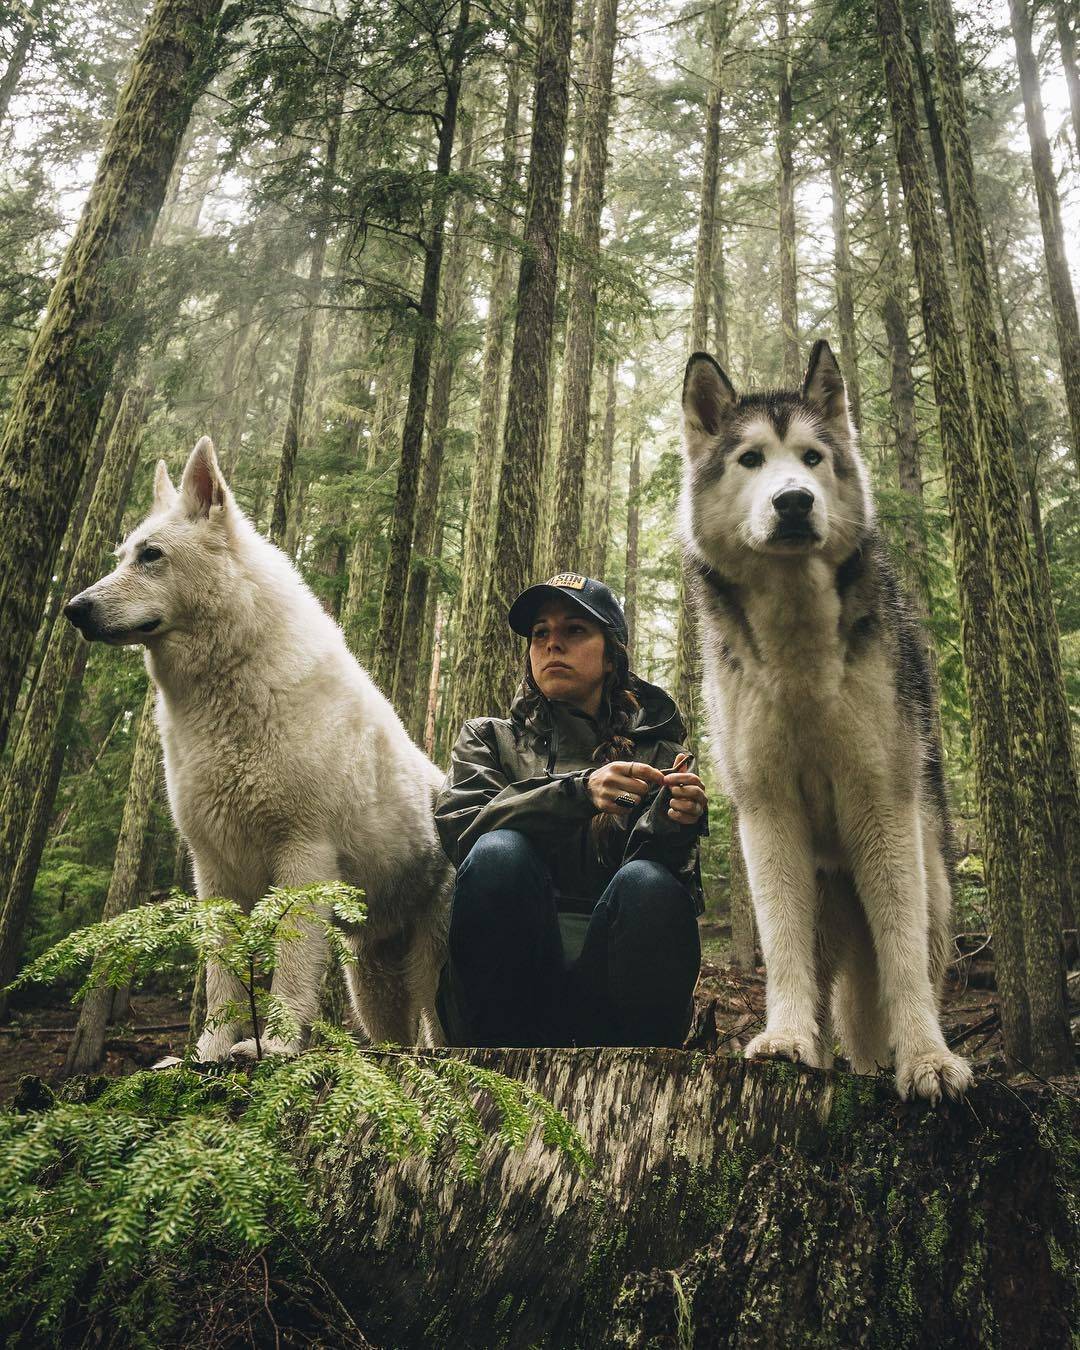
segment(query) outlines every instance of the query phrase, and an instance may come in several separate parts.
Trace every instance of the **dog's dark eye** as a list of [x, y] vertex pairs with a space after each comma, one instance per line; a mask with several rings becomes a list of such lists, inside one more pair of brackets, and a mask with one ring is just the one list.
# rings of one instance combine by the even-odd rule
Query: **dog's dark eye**
[[823, 457], [820, 453], [812, 449], [806, 452], [803, 456], [803, 462], [809, 467], [815, 467], [822, 461]]
[[738, 463], [744, 467], [749, 469], [760, 467], [764, 460], [764, 456], [760, 451], [754, 450], [748, 450], [739, 456]]
[[139, 563], [151, 563], [161, 559], [164, 555], [162, 550], [154, 546], [147, 546], [139, 553]]

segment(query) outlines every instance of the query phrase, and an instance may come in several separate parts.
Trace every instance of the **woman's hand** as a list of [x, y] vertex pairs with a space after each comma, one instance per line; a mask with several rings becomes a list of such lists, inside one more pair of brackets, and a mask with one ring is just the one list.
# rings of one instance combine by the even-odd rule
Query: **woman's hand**
[[667, 813], [677, 824], [690, 825], [696, 824], [701, 818], [707, 805], [707, 798], [702, 780], [694, 772], [670, 772], [662, 776], [671, 793], [671, 801]]
[[587, 781], [589, 794], [597, 810], [623, 818], [639, 806], [646, 793], [654, 786], [662, 786], [666, 782], [664, 773], [648, 764], [640, 762], [612, 761], [592, 771]]

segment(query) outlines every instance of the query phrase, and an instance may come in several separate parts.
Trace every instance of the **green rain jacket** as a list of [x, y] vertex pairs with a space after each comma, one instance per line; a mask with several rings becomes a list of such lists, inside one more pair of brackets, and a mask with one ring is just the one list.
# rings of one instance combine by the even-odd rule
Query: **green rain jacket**
[[[521, 685], [508, 718], [477, 718], [466, 722], [454, 747], [450, 772], [435, 804], [435, 820], [445, 853], [458, 867], [480, 835], [499, 828], [518, 829], [536, 845], [550, 867], [560, 911], [588, 914], [619, 866], [639, 858], [663, 862], [691, 893], [699, 915], [703, 910], [698, 853], [698, 836], [707, 833], [707, 815], [691, 826], [677, 824], [666, 814], [671, 795], [667, 789], [652, 788], [639, 807], [616, 825], [617, 834], [608, 837], [602, 858], [589, 825], [596, 811], [587, 789], [588, 775], [600, 765], [591, 757], [600, 740], [600, 728], [592, 717], [568, 704], [545, 698], [527, 678]], [[641, 704], [629, 734], [635, 748], [627, 757], [667, 771], [683, 748], [685, 729], [674, 701], [663, 690], [636, 677], [634, 691]]]

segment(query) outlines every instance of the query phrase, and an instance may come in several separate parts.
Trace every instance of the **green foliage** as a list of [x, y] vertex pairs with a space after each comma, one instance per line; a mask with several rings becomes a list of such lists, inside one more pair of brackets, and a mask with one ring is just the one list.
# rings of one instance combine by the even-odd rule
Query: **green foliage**
[[281, 1260], [316, 1245], [325, 1207], [320, 1179], [372, 1142], [389, 1158], [441, 1155], [470, 1179], [480, 1175], [480, 1151], [491, 1138], [520, 1149], [534, 1129], [584, 1169], [590, 1161], [578, 1133], [549, 1103], [521, 1083], [459, 1060], [357, 1049], [341, 1030], [319, 1027], [325, 1046], [292, 1060], [265, 1061], [254, 1070], [204, 1074], [185, 1066], [166, 1072], [143, 1072], [110, 1084], [92, 1100], [58, 1100], [43, 1112], [0, 1114], [0, 1265], [9, 1275], [0, 1291], [0, 1325], [28, 1321], [43, 1335], [67, 1325], [76, 1309], [108, 1309], [133, 1342], [152, 1345], [169, 1322], [176, 1282], [205, 1258], [259, 1252]]
[[274, 888], [246, 914], [235, 902], [221, 897], [198, 900], [176, 891], [161, 904], [140, 906], [71, 933], [25, 967], [9, 988], [60, 981], [89, 966], [89, 974], [74, 996], [78, 1001], [93, 987], [133, 985], [170, 968], [178, 956], [191, 953], [200, 961], [212, 959], [238, 977], [247, 992], [246, 1004], [228, 1004], [216, 1011], [216, 1023], [261, 1016], [265, 1019], [264, 1035], [284, 1041], [298, 1041], [301, 1030], [287, 1007], [258, 984], [277, 967], [282, 947], [303, 937], [305, 927], [314, 927], [324, 934], [332, 955], [346, 964], [355, 959], [340, 925], [357, 926], [365, 920], [362, 891], [339, 882], [324, 882], [304, 888]]
[[[558, 1111], [526, 1085], [460, 1060], [387, 1050], [360, 1051], [342, 1030], [317, 1024], [318, 1049], [293, 1059], [259, 1063], [250, 1075], [240, 1069], [197, 1071], [187, 1063], [170, 1072], [144, 1072], [32, 1114], [0, 1114], [0, 1266], [12, 1276], [0, 1293], [0, 1321], [29, 1320], [42, 1335], [64, 1327], [76, 1308], [110, 1309], [133, 1341], [152, 1345], [169, 1322], [173, 1283], [210, 1256], [299, 1249], [316, 1241], [322, 1202], [319, 1179], [364, 1146], [357, 1122], [370, 1122], [370, 1142], [390, 1158], [442, 1153], [471, 1180], [481, 1173], [481, 1152], [492, 1135], [514, 1149], [522, 1147], [534, 1128], [582, 1168], [590, 1163], [580, 1136]], [[219, 1020], [262, 1014], [265, 1035], [291, 1042], [301, 1033], [285, 1004], [256, 985], [276, 967], [283, 948], [312, 925], [321, 929], [339, 960], [354, 960], [341, 926], [356, 927], [365, 920], [362, 892], [339, 883], [322, 883], [301, 889], [274, 888], [246, 915], [232, 901], [173, 895], [161, 904], [140, 907], [69, 934], [20, 973], [16, 986], [62, 978], [91, 966], [77, 998], [98, 984], [131, 984], [167, 967], [182, 949], [223, 964], [244, 982], [250, 1005], [219, 1010]]]

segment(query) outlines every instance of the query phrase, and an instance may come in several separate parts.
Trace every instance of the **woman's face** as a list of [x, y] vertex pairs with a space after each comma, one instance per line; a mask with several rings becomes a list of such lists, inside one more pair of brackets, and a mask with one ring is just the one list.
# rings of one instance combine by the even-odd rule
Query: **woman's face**
[[612, 665], [606, 656], [602, 626], [565, 603], [553, 600], [546, 603], [538, 610], [532, 626], [529, 655], [534, 681], [547, 698], [568, 702], [595, 716], [599, 711], [603, 682]]

